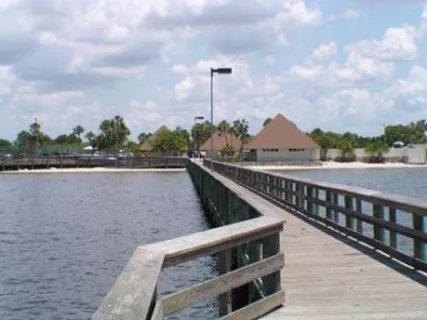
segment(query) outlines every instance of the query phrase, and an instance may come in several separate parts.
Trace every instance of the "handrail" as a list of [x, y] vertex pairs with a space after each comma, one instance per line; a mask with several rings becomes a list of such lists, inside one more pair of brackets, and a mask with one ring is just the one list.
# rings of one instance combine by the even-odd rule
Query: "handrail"
[[[427, 203], [416, 199], [395, 195], [363, 188], [316, 181], [285, 174], [255, 170], [231, 164], [214, 161], [213, 166], [215, 171], [228, 177], [271, 200], [304, 216], [314, 219], [369, 245], [380, 250], [394, 258], [419, 270], [427, 271], [427, 232], [426, 228], [427, 210]], [[412, 242], [412, 248], [400, 248], [399, 239], [403, 237], [409, 238]], [[204, 164], [210, 168], [212, 163], [206, 158]]]
[[[198, 186], [206, 188], [214, 183], [226, 189], [229, 195], [237, 198], [257, 214], [254, 218], [181, 237], [138, 247], [131, 259], [91, 319], [161, 319], [165, 316], [205, 299], [221, 296], [228, 312], [223, 313], [225, 319], [245, 315], [245, 319], [254, 319], [280, 306], [284, 300], [284, 293], [280, 286], [280, 270], [284, 264], [284, 256], [275, 242], [283, 228], [284, 220], [275, 213], [279, 209], [265, 200], [218, 174], [207, 170], [203, 166], [191, 163], [189, 168], [193, 179], [199, 178], [206, 183]], [[205, 255], [219, 254], [220, 275], [197, 285], [163, 297], [156, 297], [156, 286], [158, 277], [162, 269]], [[269, 286], [264, 297], [250, 302], [247, 307], [237, 310], [232, 310], [231, 290], [261, 278], [264, 279]], [[242, 246], [257, 248], [251, 255], [251, 260], [233, 270], [230, 259], [233, 251]], [[215, 210], [222, 211], [216, 199], [210, 199]], [[204, 192], [200, 195], [206, 197], [208, 193]], [[230, 205], [226, 210], [232, 210]], [[258, 308], [248, 308], [254, 305]]]
[[[149, 313], [151, 303], [155, 295], [156, 284], [161, 269], [190, 260], [202, 255], [207, 255], [227, 250], [244, 243], [263, 238], [272, 234], [279, 233], [283, 227], [283, 220], [265, 216], [230, 225], [201, 232], [153, 244], [138, 247], [131, 259], [91, 319], [118, 319], [122, 317], [129, 317], [125, 319], [145, 319]], [[280, 269], [284, 265], [283, 252], [267, 259], [261, 260], [262, 264], [255, 263], [251, 266], [256, 270], [251, 272], [249, 277], [244, 278], [244, 283], [239, 276], [248, 270], [239, 271], [238, 276], [227, 276], [228, 287], [224, 287], [224, 291], [215, 292], [219, 294], [230, 290], [229, 286], [236, 287], [252, 280]], [[207, 289], [201, 291], [197, 288], [184, 290], [162, 298], [160, 303], [165, 303], [166, 311], [164, 315], [177, 311], [184, 307], [184, 303], [178, 305], [176, 296], [185, 296], [184, 300], [188, 301], [188, 295], [198, 294], [194, 303], [210, 297], [203, 292], [210, 292], [210, 287], [217, 287], [217, 283], [207, 285]], [[224, 280], [219, 277], [214, 279], [218, 282]], [[259, 273], [255, 271], [261, 266], [263, 267]]]

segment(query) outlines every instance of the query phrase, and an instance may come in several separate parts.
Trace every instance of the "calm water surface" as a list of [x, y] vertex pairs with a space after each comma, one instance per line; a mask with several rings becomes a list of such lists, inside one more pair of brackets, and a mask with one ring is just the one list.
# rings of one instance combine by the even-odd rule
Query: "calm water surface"
[[427, 168], [423, 167], [415, 168], [365, 169], [335, 169], [295, 170], [283, 172], [284, 173], [312, 179], [315, 180], [362, 187], [415, 198], [421, 199], [427, 201]]
[[[0, 176], [0, 319], [88, 319], [98, 306], [130, 258], [138, 245], [159, 241], [208, 229], [195, 191], [187, 172], [177, 173], [133, 173], [25, 174]], [[167, 269], [162, 273], [159, 285], [159, 294], [169, 293], [213, 277], [216, 271], [215, 261], [209, 256]], [[209, 301], [184, 310], [169, 319], [185, 319], [189, 318], [208, 319], [217, 316], [216, 301]]]

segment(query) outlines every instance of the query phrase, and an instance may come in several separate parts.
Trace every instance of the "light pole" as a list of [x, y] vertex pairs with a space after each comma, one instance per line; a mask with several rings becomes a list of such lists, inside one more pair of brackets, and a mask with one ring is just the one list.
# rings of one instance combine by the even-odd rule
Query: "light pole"
[[[200, 161], [200, 130], [196, 131], [196, 140], [197, 150], [198, 156], [197, 156]], [[204, 117], [202, 116], [197, 116], [193, 118], [196, 125], [197, 123], [197, 121], [200, 120], [200, 121], [204, 120]]]
[[211, 137], [210, 141], [211, 161], [211, 168], [213, 172], [213, 137], [214, 133], [213, 120], [213, 77], [214, 73], [223, 74], [231, 74], [232, 72], [232, 68], [211, 68], [210, 71], [210, 95], [211, 121]]

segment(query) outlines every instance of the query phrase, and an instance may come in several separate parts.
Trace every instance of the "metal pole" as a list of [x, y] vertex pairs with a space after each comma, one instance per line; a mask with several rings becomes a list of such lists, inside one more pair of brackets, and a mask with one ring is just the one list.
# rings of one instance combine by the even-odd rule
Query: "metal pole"
[[214, 132], [213, 123], [213, 70], [211, 67], [210, 76], [210, 105], [211, 111], [210, 109], [211, 125], [211, 139], [210, 143], [211, 155], [211, 169], [213, 172], [213, 136]]

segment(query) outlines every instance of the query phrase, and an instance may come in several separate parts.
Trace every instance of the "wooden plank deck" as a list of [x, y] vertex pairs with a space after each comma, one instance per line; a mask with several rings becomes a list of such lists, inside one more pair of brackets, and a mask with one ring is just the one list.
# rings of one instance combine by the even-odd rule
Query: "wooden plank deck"
[[266, 320], [286, 319], [297, 320], [308, 319], [312, 320], [383, 319], [390, 320], [394, 319], [405, 320], [427, 319], [427, 277], [423, 274], [412, 270], [366, 246], [331, 232], [327, 227], [318, 228], [307, 221], [299, 218], [289, 213], [284, 213], [286, 221], [281, 238], [281, 247], [285, 255], [285, 266], [282, 272], [282, 287], [285, 291], [286, 300], [285, 306], [263, 317]]

